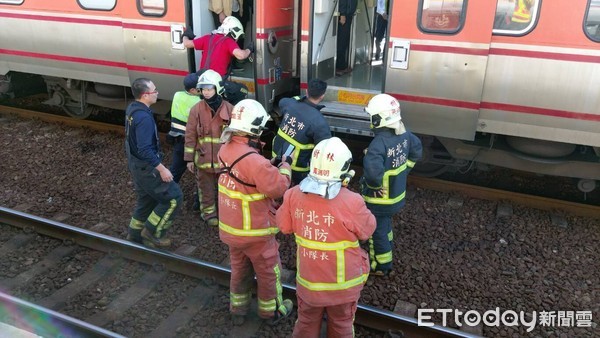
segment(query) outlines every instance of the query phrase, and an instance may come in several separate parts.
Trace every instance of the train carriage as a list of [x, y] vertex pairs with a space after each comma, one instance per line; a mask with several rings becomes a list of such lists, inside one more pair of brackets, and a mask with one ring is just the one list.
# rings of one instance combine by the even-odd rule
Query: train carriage
[[[353, 20], [350, 47], [351, 73], [335, 76], [338, 0], [254, 0], [252, 17], [245, 32], [256, 45], [254, 63], [247, 63], [231, 79], [248, 85], [251, 97], [258, 99], [268, 110], [273, 110], [279, 98], [301, 93], [311, 78], [318, 77], [329, 83], [324, 112], [333, 130], [348, 137], [370, 135], [368, 116], [362, 109], [372, 96], [385, 92], [401, 101], [403, 118], [408, 126], [422, 137], [426, 146], [425, 162], [417, 167], [423, 174], [436, 175], [450, 168], [470, 167], [474, 163], [490, 164], [539, 173], [577, 178], [581, 191], [591, 191], [600, 177], [600, 100], [595, 91], [600, 81], [600, 0], [506, 0], [490, 1], [446, 0], [389, 0], [389, 18], [383, 60], [375, 60], [373, 32], [376, 0], [360, 0]], [[167, 114], [173, 93], [181, 88], [181, 77], [196, 70], [201, 53], [182, 48], [181, 35], [185, 27], [193, 27], [196, 35], [207, 34], [215, 28], [206, 1], [174, 0], [143, 0], [129, 1], [107, 0], [0, 0], [0, 94], [10, 95], [23, 75], [42, 75], [50, 96], [47, 103], [61, 106], [71, 116], [85, 118], [97, 107], [124, 108], [127, 102], [128, 86], [138, 76], [150, 77], [158, 86], [160, 102], [154, 108], [160, 114]]]

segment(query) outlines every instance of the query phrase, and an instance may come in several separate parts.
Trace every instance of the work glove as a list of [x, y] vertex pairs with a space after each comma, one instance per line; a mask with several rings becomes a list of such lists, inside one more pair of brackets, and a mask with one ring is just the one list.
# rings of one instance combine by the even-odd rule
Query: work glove
[[255, 53], [255, 48], [253, 40], [252, 42], [251, 40], [248, 44], [248, 45], [247, 49], [250, 50], [251, 54]]
[[188, 28], [185, 28], [187, 29], [183, 32], [182, 37], [188, 37], [188, 39], [192, 40], [196, 37], [195, 36], [192, 29]]
[[273, 158], [272, 157], [271, 162], [274, 166], [279, 167], [282, 162], [285, 162], [291, 165], [293, 160], [291, 156], [284, 156], [285, 159], [283, 161], [281, 156], [277, 156]]

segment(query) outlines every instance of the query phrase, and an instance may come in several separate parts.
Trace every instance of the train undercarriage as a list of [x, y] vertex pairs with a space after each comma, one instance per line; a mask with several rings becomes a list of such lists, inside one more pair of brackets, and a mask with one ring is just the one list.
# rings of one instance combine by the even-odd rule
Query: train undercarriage
[[[419, 135], [424, 145], [424, 156], [414, 169], [414, 173], [422, 176], [435, 177], [450, 171], [467, 171], [475, 168], [484, 169], [490, 165], [554, 176], [573, 177], [579, 190], [586, 193], [594, 190], [600, 177], [600, 148], [549, 141], [493, 134], [477, 133], [475, 139], [471, 141], [425, 135]], [[46, 91], [49, 97], [43, 104], [60, 107], [72, 118], [84, 119], [104, 109], [124, 110], [132, 98], [127, 87], [45, 76], [39, 76], [12, 72], [0, 78], [0, 97], [9, 98]], [[335, 111], [348, 111], [353, 109], [335, 102], [329, 112], [325, 108], [325, 113], [333, 131], [351, 138], [355, 135], [368, 136], [369, 131], [365, 129], [365, 121], [358, 121], [350, 115], [336, 115]], [[160, 115], [166, 115], [170, 108], [170, 101], [161, 100], [152, 108]]]

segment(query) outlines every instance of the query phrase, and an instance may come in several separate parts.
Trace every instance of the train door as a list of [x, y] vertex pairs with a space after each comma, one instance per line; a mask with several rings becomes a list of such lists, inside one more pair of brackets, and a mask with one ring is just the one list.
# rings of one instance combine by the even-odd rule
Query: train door
[[387, 68], [385, 91], [399, 99], [402, 107], [402, 116], [410, 129], [418, 133], [473, 141], [476, 133], [481, 99], [489, 52], [493, 25], [496, 9], [496, 1], [438, 0], [395, 1], [391, 9], [390, 42], [388, 48]]
[[277, 98], [293, 90], [297, 71], [296, 63], [297, 57], [296, 39], [297, 35], [297, 24], [295, 15], [299, 9], [299, 0], [255, 0], [256, 40], [255, 64], [256, 99], [263, 104], [268, 111], [272, 109]]
[[[209, 34], [218, 28], [215, 24], [212, 13], [208, 8], [208, 1], [191, 1], [192, 25], [194, 28], [194, 35], [199, 36]], [[255, 71], [254, 64], [249, 60], [239, 61], [235, 60], [232, 62], [229, 80], [235, 81], [245, 84], [248, 88], [248, 97], [255, 98]], [[245, 19], [240, 20], [245, 26], [244, 28], [245, 32], [244, 36], [238, 40], [240, 47], [247, 48], [252, 43], [254, 43], [255, 22], [255, 10], [252, 5], [253, 0], [245, 0], [246, 5], [241, 8], [242, 15]], [[190, 68], [197, 70], [203, 51], [195, 51], [194, 57], [190, 62], [193, 66]]]
[[[358, 0], [356, 9], [350, 21], [340, 8], [340, 1], [312, 0], [302, 2], [301, 20], [302, 32], [301, 55], [301, 88], [306, 89], [309, 79], [318, 78], [329, 83], [325, 99], [325, 107], [322, 111], [327, 119], [332, 130], [350, 134], [370, 134], [369, 125], [363, 108], [371, 97], [382, 92], [384, 83], [383, 61], [373, 60], [375, 0]], [[340, 20], [344, 20], [343, 26]], [[346, 54], [341, 50], [347, 50]]]

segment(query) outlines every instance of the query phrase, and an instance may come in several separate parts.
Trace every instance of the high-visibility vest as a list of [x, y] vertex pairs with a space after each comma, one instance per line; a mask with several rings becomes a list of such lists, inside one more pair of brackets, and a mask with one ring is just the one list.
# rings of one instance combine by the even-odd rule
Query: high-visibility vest
[[202, 99], [199, 96], [193, 95], [185, 91], [180, 91], [175, 93], [172, 104], [171, 109], [171, 125], [170, 134], [173, 136], [185, 135], [186, 125], [188, 120], [190, 109], [197, 103]]

